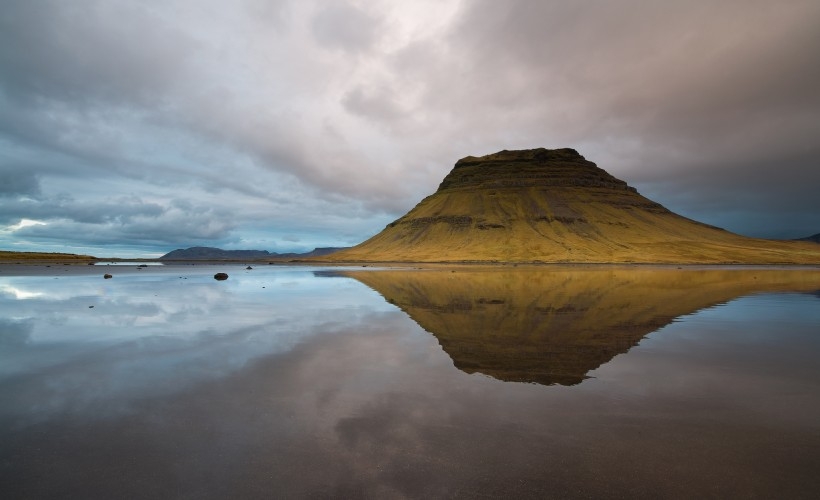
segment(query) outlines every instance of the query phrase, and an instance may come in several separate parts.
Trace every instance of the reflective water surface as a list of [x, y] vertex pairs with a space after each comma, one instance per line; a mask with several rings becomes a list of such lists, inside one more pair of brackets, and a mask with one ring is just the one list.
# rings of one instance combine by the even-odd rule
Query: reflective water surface
[[[168, 266], [152, 268], [76, 266], [0, 271], [0, 484], [5, 498], [247, 498], [296, 497], [393, 498], [698, 497], [814, 498], [820, 483], [820, 270], [575, 267], [407, 270], [336, 269], [272, 266]], [[212, 279], [219, 270], [231, 274], [227, 282]]]

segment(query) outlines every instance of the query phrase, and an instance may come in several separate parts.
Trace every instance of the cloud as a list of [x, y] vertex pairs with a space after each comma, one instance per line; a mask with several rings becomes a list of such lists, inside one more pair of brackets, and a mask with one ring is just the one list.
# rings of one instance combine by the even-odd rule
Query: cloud
[[123, 2], [84, 1], [68, 3], [52, 0], [30, 2], [13, 0], [4, 4], [3, 28], [0, 37], [0, 59], [4, 70], [1, 74], [4, 91], [15, 98], [31, 102], [41, 97], [63, 101], [83, 101], [136, 102], [155, 106], [168, 90], [179, 84], [192, 58], [197, 43], [166, 16], [157, 10]]
[[312, 32], [318, 43], [324, 47], [354, 52], [369, 50], [378, 39], [379, 21], [368, 13], [353, 5], [343, 2], [329, 2], [320, 7], [319, 11], [314, 16], [311, 23]]
[[9, 166], [8, 170], [0, 171], [0, 198], [17, 197], [30, 197], [40, 195], [40, 186], [38, 176], [33, 172], [20, 169]]
[[[820, 200], [810, 191], [818, 182], [820, 110], [820, 6], [810, 2], [691, 2], [672, 4], [630, 0], [607, 2], [454, 1], [450, 2], [267, 2], [249, 0], [225, 4], [214, 0], [131, 3], [86, 0], [72, 2], [6, 1], [0, 27], [0, 175], [1, 219], [14, 224], [21, 218], [51, 217], [91, 225], [115, 238], [148, 237], [152, 245], [174, 245], [186, 238], [224, 243], [279, 238], [283, 233], [328, 245], [361, 242], [432, 191], [458, 158], [514, 148], [575, 147], [589, 159], [676, 210], [712, 223], [733, 212], [728, 229], [766, 236], [788, 227], [792, 237], [818, 232], [804, 213], [820, 213]], [[191, 221], [173, 238], [157, 220], [173, 221], [174, 209]], [[128, 214], [155, 206], [163, 214]], [[171, 201], [191, 203], [191, 211], [174, 208]], [[144, 200], [112, 207], [121, 198]], [[197, 214], [216, 217], [211, 225]], [[305, 226], [310, 231], [279, 232]]]

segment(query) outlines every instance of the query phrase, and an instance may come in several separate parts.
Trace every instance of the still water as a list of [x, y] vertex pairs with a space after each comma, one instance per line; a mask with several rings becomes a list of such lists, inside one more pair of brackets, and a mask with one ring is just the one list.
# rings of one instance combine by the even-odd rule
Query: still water
[[[395, 270], [257, 266], [171, 266], [160, 267], [5, 269], [0, 274], [0, 490], [5, 498], [582, 498], [594, 497], [655, 498], [816, 498], [820, 484], [820, 270], [657, 268], [637, 267]], [[219, 270], [231, 274], [227, 282], [212, 279]]]

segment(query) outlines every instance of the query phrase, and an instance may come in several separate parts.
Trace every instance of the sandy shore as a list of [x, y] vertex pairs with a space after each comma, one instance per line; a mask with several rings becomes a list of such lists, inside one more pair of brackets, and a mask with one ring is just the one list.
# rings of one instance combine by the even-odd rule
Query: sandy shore
[[547, 264], [479, 263], [414, 263], [402, 262], [368, 263], [296, 262], [280, 262], [272, 263], [247, 261], [243, 262], [193, 261], [175, 261], [171, 263], [142, 262], [108, 263], [103, 261], [90, 265], [85, 262], [30, 262], [20, 263], [0, 262], [0, 277], [9, 276], [87, 275], [152, 273], [178, 273], [195, 269], [221, 270], [230, 271], [244, 270], [248, 265], [257, 268], [279, 267], [344, 268], [352, 270], [404, 269], [411, 270], [484, 270], [488, 271], [515, 268], [524, 270], [529, 268], [542, 270], [546, 268], [561, 269], [596, 268], [632, 269], [644, 269], [648, 268], [692, 270], [701, 269], [780, 269], [820, 271], [820, 265], [797, 265], [679, 264], [625, 264], [551, 263]]

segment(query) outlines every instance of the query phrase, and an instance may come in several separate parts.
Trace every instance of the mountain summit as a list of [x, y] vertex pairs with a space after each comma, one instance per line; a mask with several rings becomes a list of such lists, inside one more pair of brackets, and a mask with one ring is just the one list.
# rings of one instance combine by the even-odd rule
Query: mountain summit
[[820, 263], [820, 252], [815, 245], [748, 238], [677, 215], [661, 205], [642, 196], [625, 182], [614, 177], [572, 149], [540, 149], [504, 151], [480, 157], [469, 156], [458, 161], [434, 194], [424, 199], [408, 213], [390, 224], [378, 234], [357, 246], [333, 254], [326, 260], [341, 261], [488, 262], [578, 262], [597, 263], [626, 262], [667, 263]]

